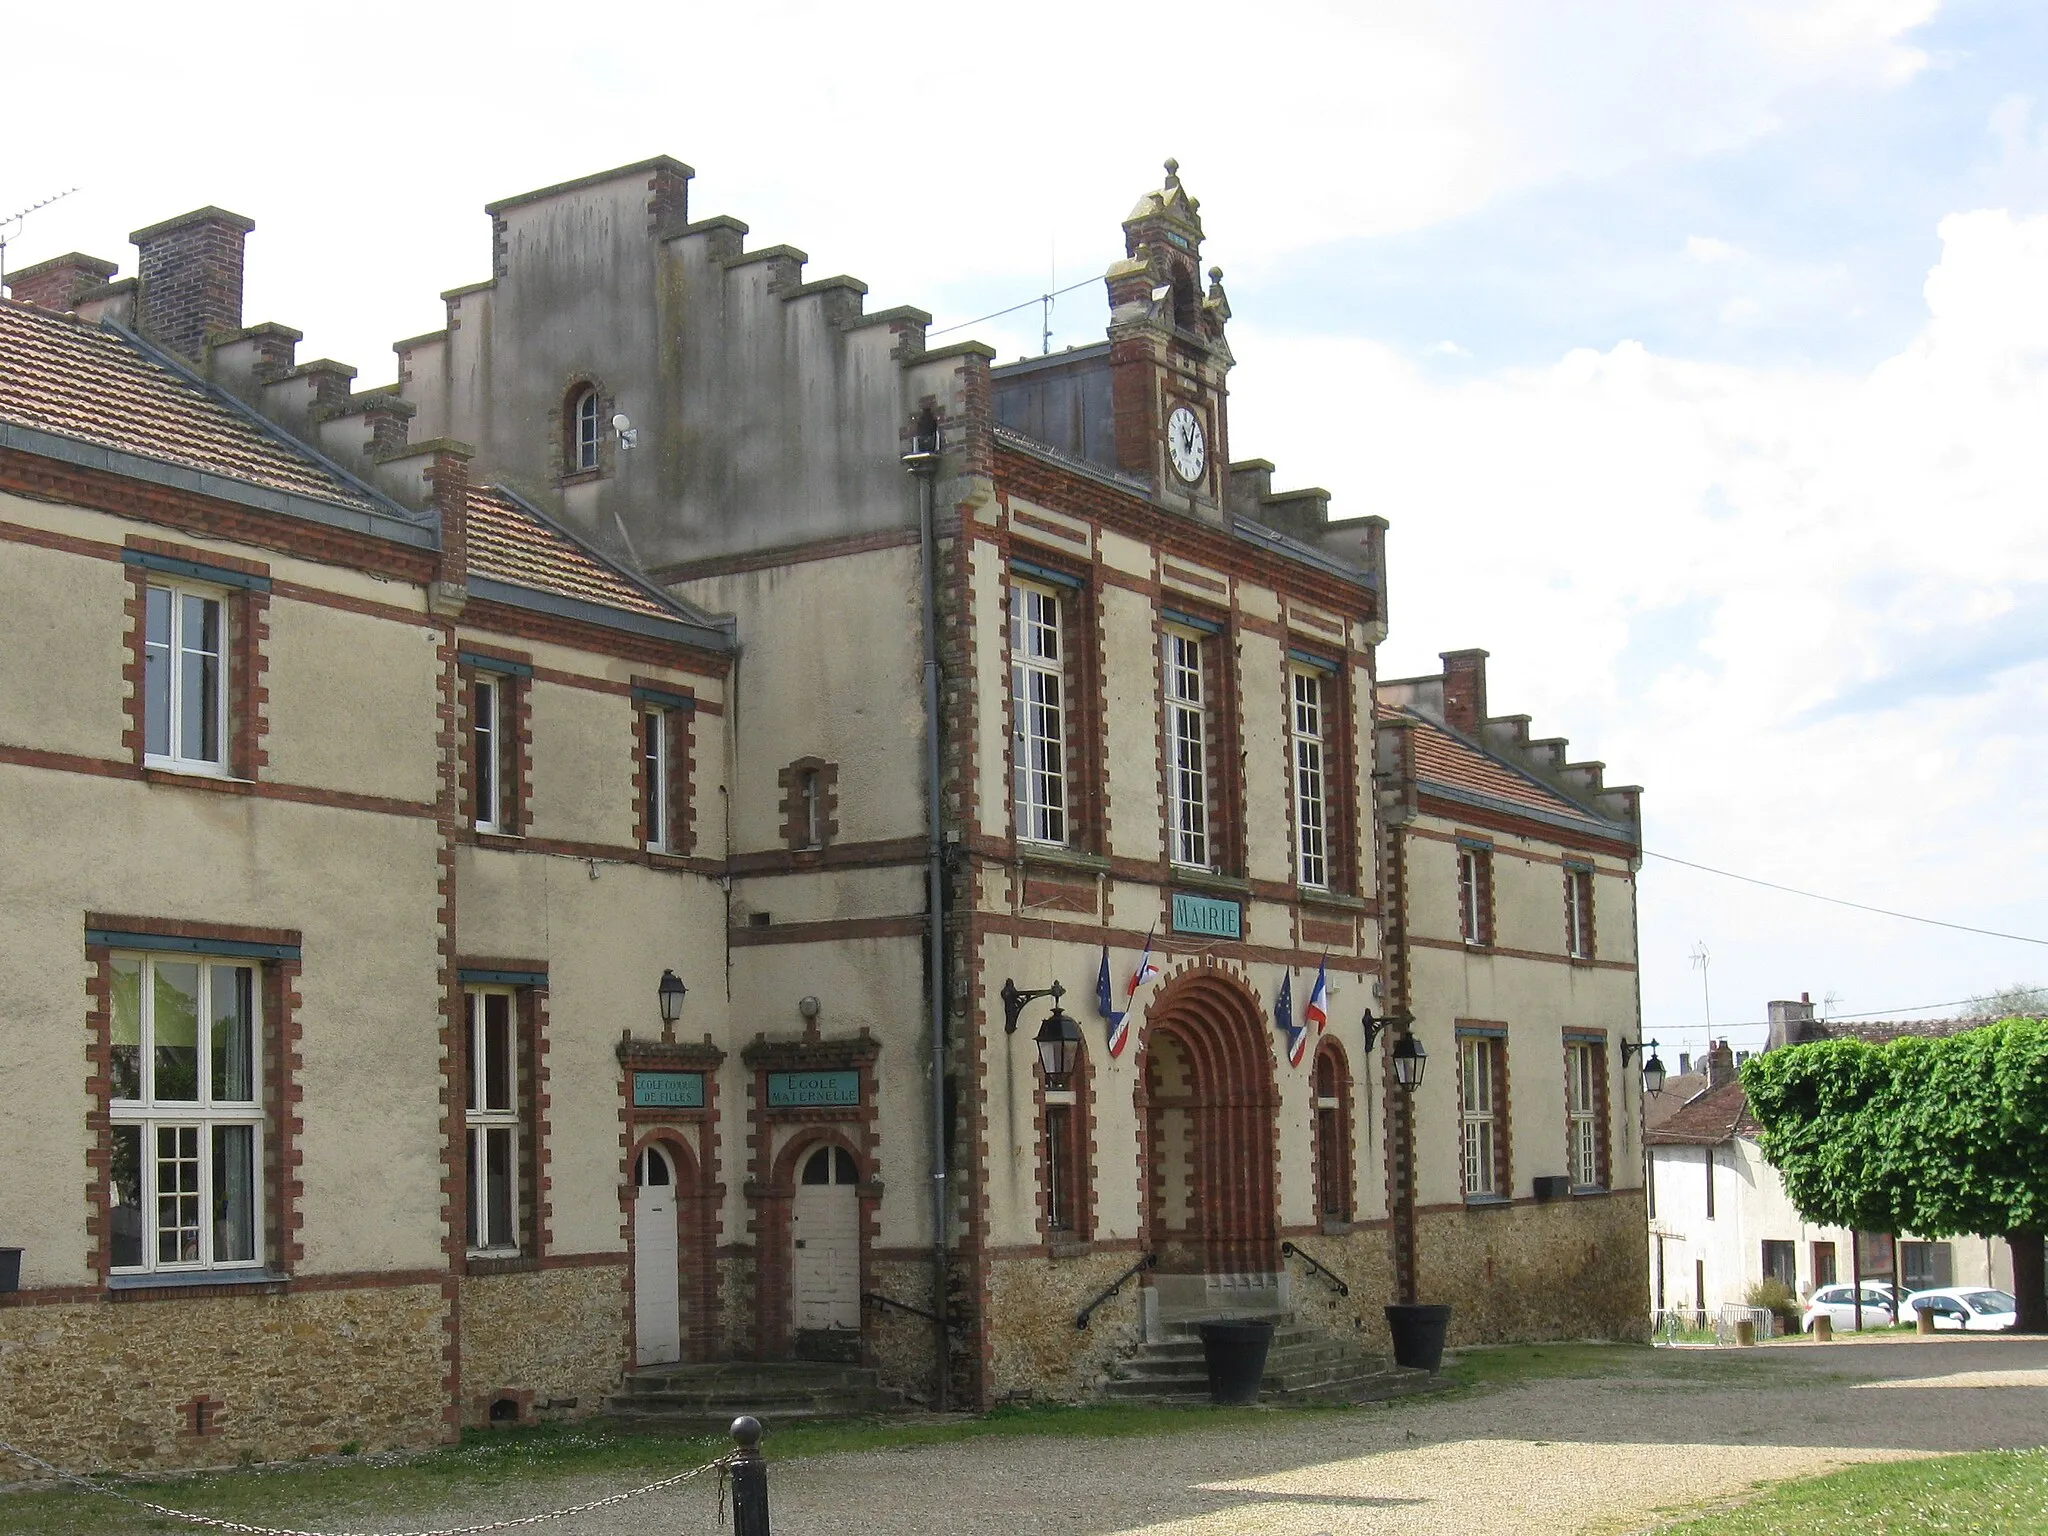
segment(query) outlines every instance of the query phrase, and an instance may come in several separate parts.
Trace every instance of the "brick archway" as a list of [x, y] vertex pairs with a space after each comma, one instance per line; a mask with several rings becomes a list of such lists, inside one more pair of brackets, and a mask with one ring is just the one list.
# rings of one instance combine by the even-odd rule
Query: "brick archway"
[[1144, 1201], [1145, 1240], [1167, 1273], [1268, 1274], [1279, 1268], [1276, 1186], [1277, 1094], [1263, 1011], [1255, 995], [1231, 973], [1205, 964], [1165, 983], [1149, 1007], [1136, 1087], [1145, 1154]]

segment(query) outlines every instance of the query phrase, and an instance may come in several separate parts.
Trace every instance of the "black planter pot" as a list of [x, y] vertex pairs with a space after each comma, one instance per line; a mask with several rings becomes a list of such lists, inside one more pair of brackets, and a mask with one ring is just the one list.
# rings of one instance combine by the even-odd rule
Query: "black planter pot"
[[1435, 1373], [1440, 1369], [1451, 1310], [1450, 1305], [1412, 1304], [1388, 1304], [1384, 1309], [1392, 1338], [1395, 1362], [1401, 1366]]
[[19, 1290], [20, 1267], [23, 1250], [19, 1248], [0, 1247], [0, 1293], [10, 1293]]
[[1250, 1319], [1227, 1319], [1199, 1323], [1212, 1404], [1239, 1405], [1254, 1402], [1260, 1389], [1274, 1327], [1270, 1321]]

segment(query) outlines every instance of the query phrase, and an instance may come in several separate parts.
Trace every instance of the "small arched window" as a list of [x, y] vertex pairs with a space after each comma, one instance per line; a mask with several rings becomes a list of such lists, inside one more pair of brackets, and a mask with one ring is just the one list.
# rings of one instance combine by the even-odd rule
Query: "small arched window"
[[569, 417], [571, 444], [570, 462], [573, 470], [579, 471], [597, 469], [599, 461], [601, 401], [596, 387], [586, 385], [573, 392]]
[[1352, 1218], [1351, 1146], [1347, 1063], [1333, 1040], [1320, 1048], [1314, 1064], [1316, 1181], [1318, 1211], [1322, 1220], [1343, 1222]]
[[851, 1185], [858, 1182], [856, 1166], [851, 1155], [844, 1148], [822, 1147], [809, 1155], [801, 1174], [801, 1183], [808, 1185]]

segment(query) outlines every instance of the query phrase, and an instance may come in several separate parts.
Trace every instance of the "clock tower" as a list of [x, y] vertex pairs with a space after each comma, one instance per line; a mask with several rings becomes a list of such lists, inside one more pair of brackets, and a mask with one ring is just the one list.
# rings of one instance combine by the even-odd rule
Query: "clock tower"
[[1228, 476], [1226, 376], [1233, 360], [1223, 333], [1230, 314], [1218, 267], [1209, 269], [1206, 291], [1201, 281], [1201, 227], [1198, 202], [1183, 189], [1176, 161], [1168, 159], [1164, 186], [1143, 196], [1124, 223], [1127, 255], [1105, 273], [1111, 314], [1108, 328], [1116, 468], [1149, 481], [1160, 504], [1214, 522], [1222, 522]]

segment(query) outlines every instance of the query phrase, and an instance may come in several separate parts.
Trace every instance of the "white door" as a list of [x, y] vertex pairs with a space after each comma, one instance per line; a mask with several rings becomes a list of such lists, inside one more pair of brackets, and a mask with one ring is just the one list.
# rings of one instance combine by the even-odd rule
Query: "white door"
[[634, 1250], [636, 1365], [675, 1363], [680, 1360], [680, 1318], [676, 1195], [672, 1163], [663, 1151], [651, 1147], [642, 1153], [635, 1167]]
[[819, 1147], [804, 1161], [793, 1204], [793, 1318], [798, 1330], [857, 1329], [859, 1321], [859, 1273], [857, 1181], [853, 1158], [844, 1149]]

